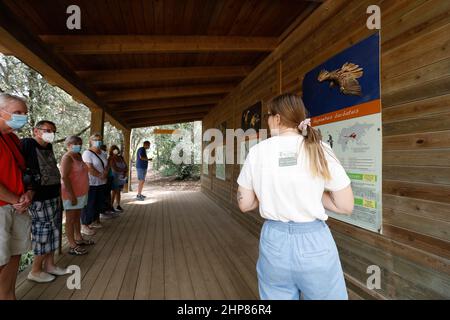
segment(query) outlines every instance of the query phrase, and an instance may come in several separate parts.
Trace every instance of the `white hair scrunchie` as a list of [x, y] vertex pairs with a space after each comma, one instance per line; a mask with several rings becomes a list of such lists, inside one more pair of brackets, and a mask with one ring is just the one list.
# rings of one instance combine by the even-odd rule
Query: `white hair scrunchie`
[[302, 135], [306, 137], [307, 135], [307, 127], [310, 126], [311, 126], [311, 120], [312, 119], [308, 118], [304, 120], [299, 124], [298, 129], [301, 131]]

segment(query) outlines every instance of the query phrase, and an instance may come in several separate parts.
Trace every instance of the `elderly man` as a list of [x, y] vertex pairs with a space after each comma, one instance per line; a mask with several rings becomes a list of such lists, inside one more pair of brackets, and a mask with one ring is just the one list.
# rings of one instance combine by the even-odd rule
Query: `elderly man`
[[43, 283], [53, 281], [56, 276], [66, 274], [66, 270], [56, 266], [54, 260], [54, 254], [59, 245], [59, 235], [58, 220], [61, 216], [62, 212], [60, 196], [61, 194], [60, 174], [53, 151], [52, 142], [54, 141], [56, 130], [55, 124], [50, 121], [45, 120], [37, 122], [33, 131], [33, 138], [26, 138], [21, 141], [22, 152], [26, 160], [26, 167], [33, 175], [33, 187], [34, 194], [32, 203], [28, 209], [32, 219], [31, 236], [32, 234], [32, 246], [34, 257], [32, 269], [28, 275], [28, 279], [39, 283]]
[[31, 220], [28, 214], [27, 210], [32, 201], [33, 191], [29, 190], [27, 192], [24, 182], [25, 161], [21, 153], [19, 139], [12, 131], [20, 129], [27, 123], [27, 107], [25, 101], [18, 97], [7, 94], [0, 94], [0, 208], [0, 300], [8, 299], [15, 300], [15, 288], [16, 280], [21, 254], [26, 253], [30, 248], [30, 234]]

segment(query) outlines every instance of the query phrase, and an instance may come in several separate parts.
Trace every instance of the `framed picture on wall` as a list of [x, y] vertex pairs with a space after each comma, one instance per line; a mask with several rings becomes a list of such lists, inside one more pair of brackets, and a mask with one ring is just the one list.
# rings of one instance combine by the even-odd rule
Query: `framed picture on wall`
[[202, 167], [202, 171], [204, 175], [209, 175], [209, 152], [204, 152], [206, 151], [206, 147], [204, 150], [203, 157]]
[[352, 215], [341, 215], [328, 211], [328, 215], [333, 218], [378, 233], [382, 233], [382, 144], [383, 140], [382, 129], [380, 74], [380, 51], [381, 45], [379, 31], [340, 52], [314, 68], [305, 75], [303, 82], [303, 100], [308, 107], [313, 127], [322, 133], [323, 141], [329, 144], [335, 154], [342, 164], [352, 182], [355, 206]]
[[262, 103], [263, 102], [259, 101], [242, 112], [241, 121], [241, 128], [245, 131], [251, 128], [257, 130], [255, 131], [260, 131], [261, 127]]
[[225, 164], [227, 162], [225, 161], [226, 155], [226, 147], [224, 146], [221, 148], [217, 148], [216, 151], [216, 178], [226, 181], [226, 166]]
[[225, 144], [226, 138], [226, 136], [227, 122], [225, 121], [220, 124], [219, 123], [218, 129], [221, 131], [223, 139], [223, 144]]
[[248, 138], [240, 142], [239, 159], [238, 159], [240, 166], [241, 171], [242, 169], [242, 168], [249, 152], [250, 148], [254, 146], [258, 143], [258, 139], [254, 138], [252, 139], [248, 139]]

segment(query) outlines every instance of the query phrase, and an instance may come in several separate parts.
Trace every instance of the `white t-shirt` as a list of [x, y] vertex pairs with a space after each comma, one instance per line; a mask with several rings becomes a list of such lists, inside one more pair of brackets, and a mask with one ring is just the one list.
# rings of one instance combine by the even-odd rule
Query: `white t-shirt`
[[[82, 155], [82, 160], [86, 163], [92, 164], [93, 166], [98, 172], [103, 173], [106, 167], [108, 162], [105, 153], [95, 155], [94, 153], [88, 150], [85, 150]], [[96, 186], [103, 185], [107, 183], [107, 178], [103, 179], [89, 174], [89, 185], [92, 186]], [[102, 164], [99, 158], [99, 157], [102, 159], [103, 165]]]
[[238, 179], [238, 184], [244, 188], [254, 191], [259, 201], [259, 208], [261, 216], [266, 219], [286, 222], [290, 221], [297, 222], [310, 222], [316, 219], [327, 220], [327, 216], [321, 200], [324, 190], [335, 191], [341, 190], [348, 186], [351, 182], [344, 169], [337, 159], [329, 146], [323, 142], [324, 152], [328, 162], [328, 166], [332, 179], [326, 182], [323, 178], [312, 177], [303, 143], [303, 136], [295, 135], [291, 136], [275, 136], [263, 141], [251, 148]]

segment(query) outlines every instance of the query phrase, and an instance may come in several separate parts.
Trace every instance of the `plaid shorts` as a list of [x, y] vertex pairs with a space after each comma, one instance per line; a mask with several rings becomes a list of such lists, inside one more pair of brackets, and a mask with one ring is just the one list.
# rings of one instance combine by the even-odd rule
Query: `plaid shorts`
[[32, 220], [31, 230], [32, 246], [33, 253], [36, 255], [43, 255], [57, 250], [59, 246], [59, 230], [58, 226], [59, 222], [59, 217], [61, 213], [61, 207], [60, 198], [53, 198], [53, 199], [42, 201], [34, 201], [29, 208], [29, 210]]

